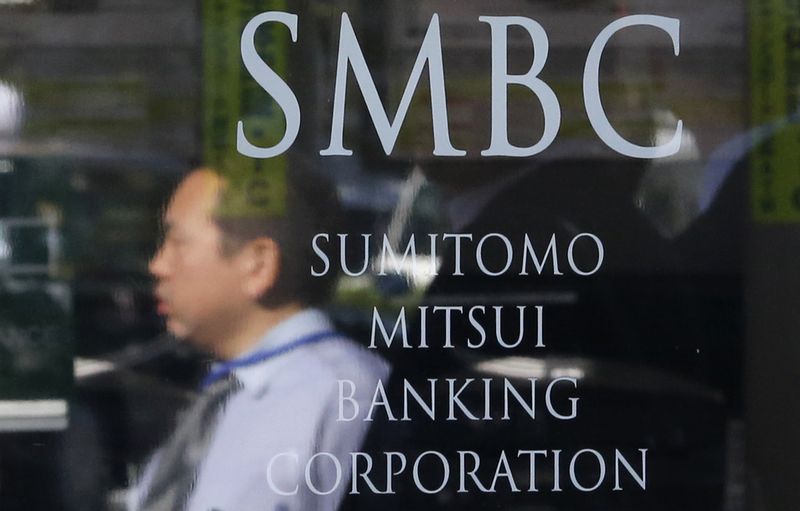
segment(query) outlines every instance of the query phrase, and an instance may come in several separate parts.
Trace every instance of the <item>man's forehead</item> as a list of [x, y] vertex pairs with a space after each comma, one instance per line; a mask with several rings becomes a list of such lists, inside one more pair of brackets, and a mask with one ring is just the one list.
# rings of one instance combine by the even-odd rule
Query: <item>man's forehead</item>
[[193, 171], [182, 180], [169, 202], [164, 221], [169, 224], [188, 219], [204, 220], [210, 218], [216, 205], [222, 182], [221, 178], [215, 172], [205, 169], [199, 169]]

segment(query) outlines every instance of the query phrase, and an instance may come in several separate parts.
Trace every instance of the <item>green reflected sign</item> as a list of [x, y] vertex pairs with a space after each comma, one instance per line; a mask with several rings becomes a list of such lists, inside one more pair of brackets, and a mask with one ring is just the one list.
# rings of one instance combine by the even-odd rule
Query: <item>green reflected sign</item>
[[791, 115], [797, 111], [800, 88], [800, 0], [750, 0], [751, 100], [751, 126], [776, 132], [757, 145], [751, 155], [752, 181], [752, 196], [755, 220], [761, 222], [800, 222], [800, 160], [796, 157], [800, 139], [800, 124], [789, 122]]
[[[219, 169], [229, 180], [229, 192], [221, 212], [222, 216], [245, 216], [281, 213], [285, 207], [285, 175], [288, 160], [283, 156], [267, 159], [248, 158], [238, 153], [236, 147], [236, 128], [238, 121], [243, 121], [248, 139], [254, 144], [264, 147], [274, 145], [285, 130], [285, 119], [277, 104], [248, 74], [241, 62], [240, 49], [240, 35], [246, 23], [260, 12], [286, 10], [285, 0], [254, 1], [250, 0], [203, 0], [204, 124], [204, 162]], [[278, 24], [269, 24], [260, 28], [255, 40], [259, 54], [278, 74], [285, 75], [288, 66], [286, 53], [290, 39], [288, 30]]]

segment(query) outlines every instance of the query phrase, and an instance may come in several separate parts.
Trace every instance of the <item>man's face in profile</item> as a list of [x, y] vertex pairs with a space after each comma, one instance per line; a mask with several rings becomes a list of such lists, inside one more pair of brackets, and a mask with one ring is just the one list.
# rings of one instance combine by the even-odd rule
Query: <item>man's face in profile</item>
[[168, 331], [179, 338], [189, 338], [201, 348], [210, 348], [224, 340], [230, 325], [235, 324], [247, 304], [247, 298], [242, 289], [243, 270], [236, 256], [224, 257], [221, 251], [221, 230], [212, 218], [221, 184], [220, 178], [211, 171], [198, 170], [193, 172], [183, 180], [172, 197], [164, 217], [165, 238], [162, 245], [150, 262], [149, 269], [156, 280], [155, 293], [158, 305], [158, 313], [166, 317]]

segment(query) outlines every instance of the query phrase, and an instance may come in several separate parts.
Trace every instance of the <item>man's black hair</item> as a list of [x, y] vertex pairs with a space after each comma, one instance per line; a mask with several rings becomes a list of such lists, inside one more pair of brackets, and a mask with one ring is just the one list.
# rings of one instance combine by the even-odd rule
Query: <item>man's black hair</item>
[[[334, 264], [324, 276], [312, 276], [311, 267], [315, 260], [311, 243], [314, 236], [319, 233], [334, 233], [338, 231], [341, 215], [337, 193], [333, 182], [312, 165], [308, 159], [293, 154], [289, 159], [285, 175], [285, 205], [278, 213], [265, 208], [263, 214], [229, 215], [215, 214], [215, 220], [222, 232], [222, 251], [224, 256], [231, 256], [249, 242], [260, 237], [272, 238], [279, 246], [280, 268], [276, 283], [261, 299], [262, 306], [273, 307], [293, 302], [305, 305], [321, 305], [330, 299], [338, 276]], [[225, 195], [232, 192], [229, 186], [220, 195], [220, 201], [228, 200]], [[225, 180], [225, 171], [219, 171], [221, 177]]]

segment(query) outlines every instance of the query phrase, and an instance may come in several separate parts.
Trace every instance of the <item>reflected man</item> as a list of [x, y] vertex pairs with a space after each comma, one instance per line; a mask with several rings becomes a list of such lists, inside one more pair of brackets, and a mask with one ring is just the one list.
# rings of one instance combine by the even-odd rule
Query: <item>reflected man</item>
[[[313, 178], [294, 179], [287, 175], [286, 208], [280, 215], [238, 217], [221, 215], [220, 203], [231, 198], [232, 188], [223, 174], [207, 168], [191, 172], [176, 189], [165, 215], [165, 240], [149, 266], [155, 280], [159, 313], [166, 317], [168, 331], [214, 356], [217, 362], [204, 380], [201, 394], [179, 422], [172, 436], [153, 457], [131, 497], [130, 508], [138, 510], [333, 510], [338, 506], [346, 487], [348, 453], [357, 450], [365, 433], [365, 423], [337, 421], [338, 380], [352, 380], [365, 390], [388, 375], [388, 366], [379, 358], [336, 332], [328, 318], [316, 307], [328, 298], [335, 279], [310, 276], [310, 240], [315, 232], [325, 232], [335, 209], [332, 189]], [[309, 474], [305, 473], [306, 461], [318, 452], [330, 452], [343, 462], [342, 474], [322, 463]], [[310, 477], [316, 488], [330, 489], [339, 475], [346, 480], [327, 496], [311, 492], [304, 478]], [[371, 396], [356, 394], [353, 398], [368, 403]]]

